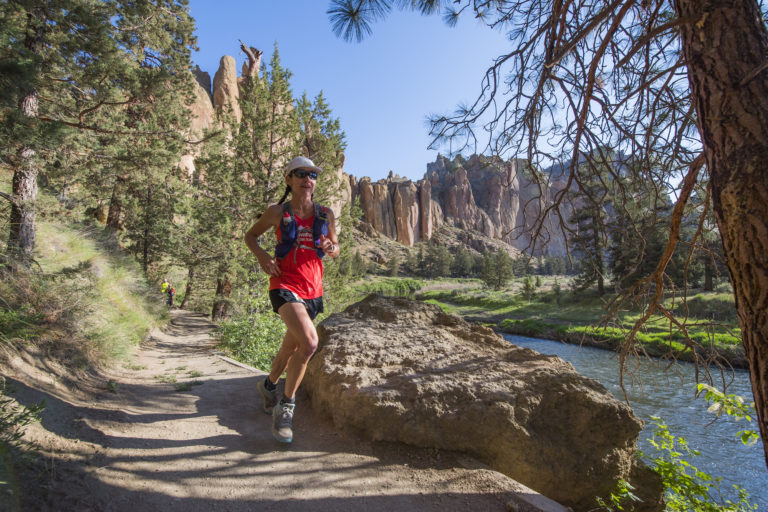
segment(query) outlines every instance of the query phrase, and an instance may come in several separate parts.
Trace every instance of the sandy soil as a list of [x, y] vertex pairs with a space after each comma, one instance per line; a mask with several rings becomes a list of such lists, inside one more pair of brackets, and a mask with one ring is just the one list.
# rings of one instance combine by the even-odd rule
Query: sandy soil
[[200, 315], [174, 310], [171, 323], [142, 344], [128, 364], [109, 369], [97, 379], [70, 381], [55, 367], [43, 368], [15, 355], [1, 371], [18, 392], [13, 396], [27, 406], [45, 399], [46, 407], [41, 423], [29, 428], [29, 437], [41, 446], [44, 459], [17, 476], [22, 486], [21, 510], [131, 511], [155, 510], [212, 511], [268, 510], [277, 511], [409, 511], [444, 512], [448, 511], [565, 510], [512, 480], [461, 454], [367, 441], [350, 432], [339, 431], [299, 394], [294, 425], [294, 443], [280, 446], [270, 434], [270, 417], [261, 411], [255, 384], [262, 373], [222, 358], [208, 334], [212, 326]]

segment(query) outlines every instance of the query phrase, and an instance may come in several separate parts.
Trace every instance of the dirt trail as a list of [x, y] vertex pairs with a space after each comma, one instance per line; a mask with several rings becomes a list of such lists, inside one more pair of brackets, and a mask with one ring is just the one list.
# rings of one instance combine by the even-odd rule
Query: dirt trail
[[[203, 511], [413, 511], [440, 512], [452, 511], [565, 510], [500, 474], [458, 454], [368, 441], [337, 429], [309, 406], [304, 396], [298, 395], [293, 444], [284, 447], [272, 439], [269, 416], [260, 411], [255, 385], [260, 372], [233, 364], [217, 353], [209, 334], [212, 325], [201, 315], [174, 310], [171, 323], [142, 344], [128, 365], [112, 368], [98, 386], [74, 389], [17, 357], [4, 372], [16, 389], [19, 402], [29, 405], [45, 398], [47, 406], [41, 423], [30, 429], [30, 437], [43, 447], [50, 470], [35, 489], [24, 489], [23, 510], [132, 511], [154, 510]], [[29, 475], [20, 475], [21, 482], [30, 481]]]

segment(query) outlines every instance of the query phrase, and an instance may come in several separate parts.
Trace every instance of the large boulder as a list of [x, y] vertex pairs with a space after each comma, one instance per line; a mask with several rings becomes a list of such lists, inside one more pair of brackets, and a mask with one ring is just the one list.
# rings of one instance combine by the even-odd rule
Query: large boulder
[[645, 501], [641, 510], [660, 510], [661, 487], [657, 477], [635, 460], [636, 442], [643, 424], [626, 404], [615, 399], [599, 382], [579, 375], [568, 362], [511, 344], [490, 330], [444, 313], [436, 306], [406, 299], [372, 295], [323, 321], [318, 328], [320, 345], [307, 370], [304, 385], [316, 410], [326, 411], [338, 428], [351, 428], [373, 439], [466, 452], [504, 474], [575, 510], [594, 509], [596, 496], [607, 496], [621, 477], [634, 484]]

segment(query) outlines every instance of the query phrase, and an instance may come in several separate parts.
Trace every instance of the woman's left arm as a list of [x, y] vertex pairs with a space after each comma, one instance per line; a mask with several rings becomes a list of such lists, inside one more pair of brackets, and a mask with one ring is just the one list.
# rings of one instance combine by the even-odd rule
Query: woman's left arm
[[335, 217], [332, 210], [328, 209], [329, 224], [328, 229], [328, 235], [322, 240], [321, 245], [324, 253], [336, 259], [340, 255], [340, 251], [335, 225]]

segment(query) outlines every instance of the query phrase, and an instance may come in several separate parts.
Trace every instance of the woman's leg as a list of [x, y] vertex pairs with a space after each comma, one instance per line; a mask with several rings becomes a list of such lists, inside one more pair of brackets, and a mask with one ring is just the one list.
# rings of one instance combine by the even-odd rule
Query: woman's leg
[[269, 380], [273, 383], [277, 383], [280, 377], [286, 369], [288, 362], [297, 349], [298, 347], [298, 342], [292, 337], [291, 333], [287, 331], [279, 350], [272, 361], [271, 370], [269, 374]]
[[277, 379], [285, 368], [286, 378], [284, 392], [286, 398], [293, 398], [303, 378], [309, 360], [317, 348], [318, 342], [317, 332], [304, 304], [303, 303], [285, 303], [278, 311], [287, 328], [287, 332], [282, 345], [273, 363], [270, 380], [278, 370]]

